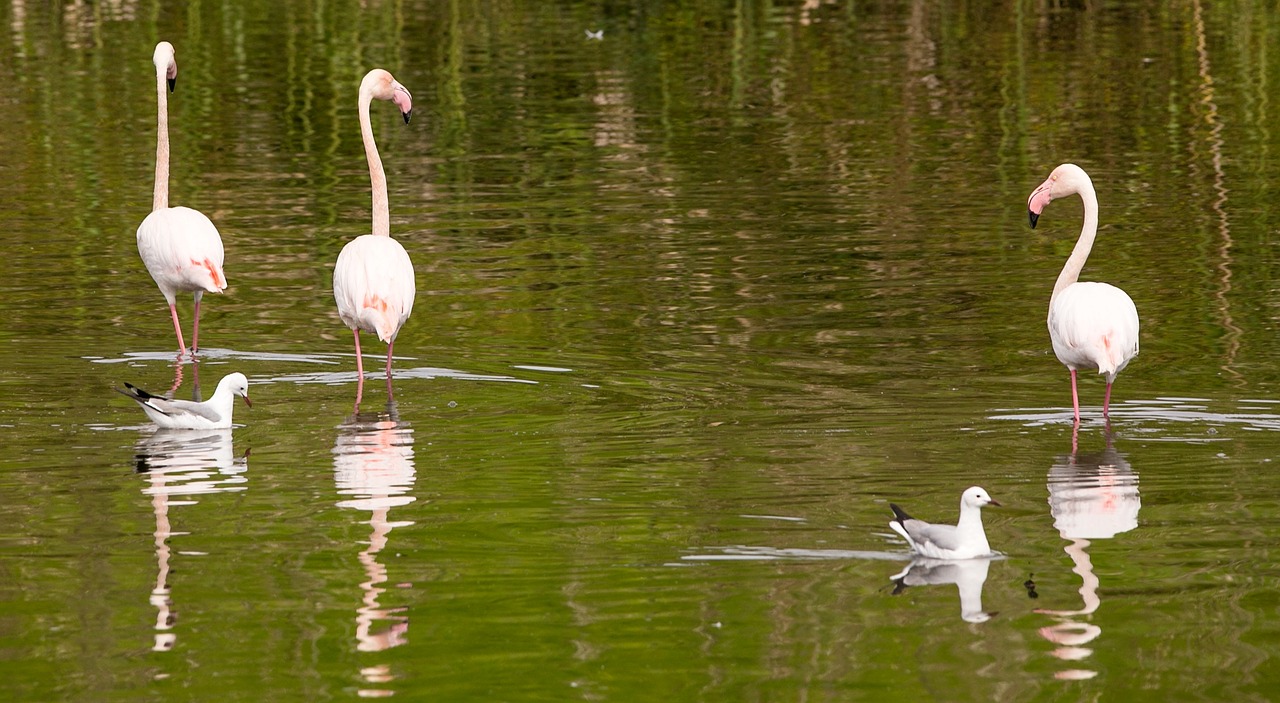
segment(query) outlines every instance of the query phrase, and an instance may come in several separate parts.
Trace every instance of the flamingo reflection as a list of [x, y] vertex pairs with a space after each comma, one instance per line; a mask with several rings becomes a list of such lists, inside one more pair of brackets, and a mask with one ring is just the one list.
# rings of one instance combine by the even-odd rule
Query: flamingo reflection
[[154, 538], [157, 560], [157, 576], [149, 601], [157, 610], [153, 651], [169, 651], [175, 646], [177, 635], [173, 631], [176, 621], [169, 581], [171, 568], [172, 550], [168, 542], [172, 536], [184, 534], [173, 530], [169, 512], [171, 507], [198, 503], [191, 496], [246, 490], [248, 453], [238, 461], [233, 454], [231, 430], [165, 430], [161, 429], [138, 441], [135, 462], [136, 471], [148, 479], [142, 493], [150, 496], [156, 525]]
[[984, 623], [996, 614], [983, 611], [982, 600], [982, 590], [988, 575], [991, 558], [981, 558], [958, 560], [940, 560], [917, 556], [905, 569], [891, 577], [895, 584], [893, 595], [900, 595], [907, 587], [930, 585], [953, 584], [957, 586], [960, 599], [961, 618], [967, 622]]
[[[1100, 636], [1102, 629], [1086, 619], [1100, 607], [1099, 580], [1094, 573], [1087, 547], [1096, 539], [1109, 539], [1135, 528], [1141, 504], [1138, 488], [1138, 476], [1124, 457], [1114, 448], [1112, 435], [1108, 426], [1105, 449], [1098, 454], [1078, 454], [1078, 435], [1073, 430], [1072, 453], [1058, 459], [1050, 469], [1047, 483], [1051, 512], [1060, 535], [1072, 543], [1064, 548], [1074, 563], [1073, 572], [1081, 576], [1082, 607], [1074, 610], [1036, 609], [1037, 613], [1053, 616], [1058, 621], [1039, 630], [1041, 635], [1058, 646], [1052, 654], [1065, 661], [1080, 661], [1090, 656], [1093, 651], [1085, 646]], [[1082, 679], [1095, 677], [1096, 671], [1084, 669], [1069, 669], [1054, 674], [1058, 679]]]
[[[355, 413], [340, 426], [333, 452], [336, 487], [339, 494], [352, 497], [337, 501], [337, 507], [369, 511], [371, 531], [367, 546], [357, 553], [368, 579], [359, 585], [363, 592], [362, 605], [356, 609], [357, 651], [377, 653], [406, 643], [409, 622], [404, 608], [384, 608], [378, 603], [388, 579], [386, 567], [377, 561], [377, 556], [387, 545], [392, 528], [412, 525], [412, 521], [391, 521], [388, 514], [391, 508], [412, 503], [417, 499], [409, 493], [415, 481], [412, 428], [399, 420], [394, 402], [389, 401], [383, 412]], [[386, 664], [363, 668], [361, 673], [367, 683], [385, 683], [394, 678]], [[390, 695], [388, 690], [362, 690], [361, 695]], [[375, 626], [383, 621], [391, 624], [385, 629], [375, 632]]]

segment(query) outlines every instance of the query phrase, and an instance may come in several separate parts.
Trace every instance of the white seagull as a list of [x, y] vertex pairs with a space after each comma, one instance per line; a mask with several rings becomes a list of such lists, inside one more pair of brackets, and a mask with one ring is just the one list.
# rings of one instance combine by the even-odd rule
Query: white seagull
[[936, 559], [968, 559], [988, 556], [992, 553], [982, 524], [981, 508], [989, 504], [997, 506], [1002, 505], [990, 497], [983, 488], [974, 485], [963, 492], [961, 499], [960, 519], [956, 525], [931, 524], [911, 517], [895, 504], [889, 503], [896, 518], [888, 524], [896, 532], [904, 537], [913, 551], [925, 557]]
[[125, 382], [125, 389], [115, 389], [138, 403], [154, 423], [160, 427], [172, 429], [223, 429], [231, 427], [235, 395], [243, 397], [247, 406], [251, 407], [247, 386], [247, 379], [243, 373], [230, 373], [221, 379], [214, 394], [208, 401], [198, 402], [170, 399], [154, 395]]

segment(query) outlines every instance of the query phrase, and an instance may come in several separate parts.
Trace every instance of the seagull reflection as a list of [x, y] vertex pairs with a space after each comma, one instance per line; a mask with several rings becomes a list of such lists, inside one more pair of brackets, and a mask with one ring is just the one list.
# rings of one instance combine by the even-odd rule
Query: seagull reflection
[[173, 531], [169, 514], [170, 507], [197, 503], [189, 496], [245, 490], [248, 453], [238, 461], [233, 456], [231, 430], [180, 430], [162, 429], [140, 439], [135, 460], [136, 471], [148, 479], [142, 493], [150, 496], [156, 525], [154, 539], [158, 565], [155, 585], [151, 591], [150, 602], [157, 610], [153, 651], [169, 651], [176, 645], [176, 633], [172, 632], [176, 620], [169, 585], [172, 552], [168, 542], [169, 538], [183, 533]]
[[[1057, 460], [1050, 470], [1047, 483], [1051, 512], [1060, 535], [1072, 543], [1064, 548], [1074, 563], [1073, 572], [1081, 576], [1082, 607], [1074, 610], [1036, 609], [1037, 613], [1054, 616], [1059, 622], [1039, 629], [1041, 635], [1058, 646], [1052, 654], [1065, 661], [1080, 661], [1090, 656], [1093, 650], [1083, 647], [1101, 635], [1101, 628], [1091, 623], [1072, 619], [1093, 614], [1102, 603], [1098, 594], [1099, 580], [1094, 572], [1087, 548], [1094, 539], [1109, 539], [1135, 528], [1141, 504], [1138, 489], [1138, 475], [1113, 445], [1113, 437], [1108, 427], [1105, 448], [1100, 454], [1078, 454], [1078, 435], [1073, 431], [1072, 453]], [[1056, 672], [1055, 677], [1062, 679], [1092, 678], [1097, 672], [1081, 669]]]
[[905, 569], [891, 577], [895, 584], [893, 595], [901, 594], [907, 587], [930, 585], [955, 584], [959, 591], [961, 616], [966, 622], [977, 623], [985, 622], [996, 614], [983, 611], [982, 603], [982, 589], [987, 578], [991, 559], [981, 558], [962, 560], [942, 560], [916, 557]]
[[[386, 546], [392, 528], [413, 525], [411, 521], [392, 522], [389, 518], [389, 509], [416, 501], [409, 493], [415, 481], [412, 428], [399, 420], [394, 402], [389, 401], [383, 412], [356, 413], [341, 424], [333, 452], [336, 487], [340, 495], [352, 497], [337, 502], [337, 507], [370, 511], [369, 524], [372, 529], [367, 546], [357, 554], [368, 579], [359, 585], [363, 592], [362, 606], [356, 610], [357, 650], [363, 652], [383, 651], [406, 643], [409, 622], [404, 608], [383, 609], [378, 599], [387, 589], [382, 585], [388, 580], [386, 567], [375, 558]], [[394, 678], [386, 664], [362, 669], [361, 674], [368, 683], [384, 683]], [[360, 695], [389, 695], [391, 691], [362, 690]], [[375, 632], [375, 623], [391, 622], [387, 629]]]

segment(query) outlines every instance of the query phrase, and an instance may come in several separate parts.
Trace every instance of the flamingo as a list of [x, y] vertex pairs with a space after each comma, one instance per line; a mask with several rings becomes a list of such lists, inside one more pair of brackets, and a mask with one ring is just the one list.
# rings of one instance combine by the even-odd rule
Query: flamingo
[[1097, 234], [1098, 208], [1095, 190], [1087, 173], [1075, 164], [1061, 164], [1028, 198], [1029, 223], [1034, 228], [1043, 209], [1054, 199], [1079, 194], [1084, 204], [1084, 217], [1081, 235], [1058, 277], [1051, 296], [1047, 323], [1055, 356], [1070, 370], [1075, 425], [1080, 424], [1080, 409], [1077, 388], [1077, 370], [1094, 370], [1107, 376], [1103, 410], [1104, 418], [1109, 418], [1109, 403], [1115, 378], [1139, 352], [1139, 317], [1132, 298], [1120, 288], [1102, 282], [1078, 282], [1079, 275], [1089, 255]]
[[392, 101], [400, 110], [406, 124], [411, 120], [412, 102], [411, 93], [386, 70], [375, 68], [366, 74], [359, 89], [358, 106], [361, 132], [370, 174], [372, 195], [372, 233], [360, 236], [347, 243], [339, 254], [333, 274], [333, 289], [340, 319], [353, 331], [358, 375], [357, 407], [362, 394], [364, 376], [360, 342], [360, 331], [372, 332], [387, 344], [386, 375], [389, 392], [394, 342], [400, 329], [410, 315], [415, 296], [415, 277], [411, 260], [403, 246], [390, 236], [388, 199], [386, 177], [374, 138], [369, 113], [371, 99]]
[[156, 46], [153, 57], [157, 77], [158, 119], [153, 211], [143, 220], [137, 231], [137, 246], [144, 264], [167, 301], [179, 347], [179, 358], [187, 353], [175, 304], [175, 293], [180, 292], [194, 292], [194, 305], [191, 355], [197, 354], [200, 305], [204, 292], [221, 293], [228, 285], [223, 271], [224, 251], [219, 232], [206, 215], [189, 207], [168, 207], [169, 147], [166, 83], [169, 91], [175, 88], [177, 71], [174, 46], [162, 40]]

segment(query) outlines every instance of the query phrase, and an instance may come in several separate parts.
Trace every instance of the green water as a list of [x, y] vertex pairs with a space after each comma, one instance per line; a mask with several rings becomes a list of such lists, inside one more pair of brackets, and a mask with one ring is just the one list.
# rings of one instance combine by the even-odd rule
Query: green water
[[[1273, 554], [1280, 535], [1280, 385], [1277, 181], [1280, 17], [1260, 3], [637, 2], [353, 2], [13, 3], [0, 14], [0, 444], [0, 689], [10, 701], [407, 699], [500, 701], [1091, 700], [1272, 700], [1280, 696], [1280, 572]], [[393, 405], [375, 372], [357, 415], [351, 335], [337, 318], [329, 281], [340, 247], [369, 229], [369, 184], [354, 107], [360, 77], [375, 65], [389, 69], [415, 95], [412, 124], [379, 102], [372, 115], [389, 181], [392, 232], [414, 258], [419, 297], [397, 343]], [[1059, 162], [1081, 164], [1097, 185], [1102, 227], [1084, 277], [1123, 286], [1142, 314], [1142, 352], [1116, 382], [1110, 433], [1101, 419], [1101, 379], [1081, 379], [1085, 422], [1073, 439], [1068, 373], [1053, 357], [1044, 323], [1050, 288], [1081, 227], [1079, 200], [1056, 201], [1031, 231], [1025, 199]], [[181, 75], [171, 99], [172, 203], [205, 211], [223, 234], [229, 291], [202, 304], [201, 363], [177, 363], [165, 303], [138, 258], [133, 233], [150, 208], [155, 136], [153, 45], [173, 42]], [[894, 587], [909, 556], [887, 525], [890, 500], [927, 519], [954, 520], [961, 490], [980, 483], [1006, 507], [985, 511], [988, 537], [1004, 558], [950, 575], [963, 583]], [[123, 381], [188, 398], [234, 369], [249, 376], [254, 407], [238, 406], [232, 431], [157, 433], [116, 387]], [[367, 368], [377, 372], [383, 347], [366, 336]]]

